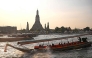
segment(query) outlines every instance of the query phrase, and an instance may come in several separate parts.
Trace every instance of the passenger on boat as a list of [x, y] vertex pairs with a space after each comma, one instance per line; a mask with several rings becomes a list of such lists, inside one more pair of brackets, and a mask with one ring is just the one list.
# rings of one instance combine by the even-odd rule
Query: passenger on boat
[[44, 46], [45, 45], [41, 44], [40, 43], [39, 48], [44, 48]]
[[79, 42], [81, 42], [81, 38], [79, 37], [78, 41], [79, 39]]
[[58, 44], [61, 45], [61, 43]]
[[58, 44], [61, 46], [63, 46], [63, 44], [61, 43]]
[[69, 41], [68, 40], [67, 45], [69, 45]]
[[41, 47], [41, 45], [38, 46]]
[[68, 43], [69, 45], [69, 40]]
[[64, 42], [63, 45], [64, 46], [67, 44]]
[[53, 42], [52, 45], [53, 46], [54, 46]]

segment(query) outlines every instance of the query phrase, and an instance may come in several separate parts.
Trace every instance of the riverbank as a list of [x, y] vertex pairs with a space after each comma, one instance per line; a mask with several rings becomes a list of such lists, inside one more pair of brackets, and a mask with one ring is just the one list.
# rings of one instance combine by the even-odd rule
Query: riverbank
[[0, 42], [11, 42], [16, 41], [27, 40], [31, 40], [35, 38], [32, 38], [37, 36], [37, 34], [24, 33], [22, 34], [2, 34], [0, 37]]
[[17, 37], [13, 38], [0, 38], [0, 42], [11, 42], [16, 41], [27, 40], [32, 40], [34, 38], [28, 38], [20, 37]]

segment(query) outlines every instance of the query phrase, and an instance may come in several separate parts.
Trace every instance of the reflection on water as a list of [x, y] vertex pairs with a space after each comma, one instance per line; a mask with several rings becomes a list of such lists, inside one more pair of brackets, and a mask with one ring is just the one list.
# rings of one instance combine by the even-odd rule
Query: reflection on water
[[[92, 50], [92, 46], [91, 49], [90, 48], [86, 49], [85, 48], [83, 49], [74, 50], [66, 51], [58, 51], [51, 53], [53, 52], [41, 52], [33, 54], [25, 54], [21, 57], [24, 58], [92, 58]], [[90, 53], [89, 51], [90, 51], [91, 51]]]
[[[7, 52], [4, 52], [4, 49], [7, 42], [0, 42], [0, 58], [13, 57], [21, 57], [22, 54], [23, 56], [23, 52], [17, 50], [10, 47], [7, 48]], [[17, 46], [16, 43], [17, 42], [9, 42], [9, 44], [11, 44], [15, 46]]]
[[[92, 58], [92, 47], [81, 49], [74, 50], [64, 51], [57, 51], [53, 52], [48, 48], [47, 47], [47, 52], [43, 52], [29, 53], [24, 53], [13, 48], [9, 47], [7, 48], [7, 52], [4, 52], [4, 47], [6, 43], [7, 42], [0, 42], [0, 58], [7, 58], [5, 57], [11, 58], [15, 58], [13, 57], [20, 58]], [[52, 37], [52, 35], [42, 35], [35, 38], [37, 40], [38, 39], [42, 39], [42, 38], [46, 39], [47, 37], [51, 38]], [[24, 45], [29, 48], [32, 48], [35, 47], [33, 46], [38, 44], [33, 44], [34, 45], [31, 44], [27, 44], [29, 45]], [[9, 42], [9, 44], [11, 44], [17, 47], [20, 47], [21, 49], [21, 46], [19, 46], [15, 43], [17, 42]], [[92, 41], [92, 36], [90, 35], [88, 36], [87, 36], [89, 41]], [[60, 35], [53, 35], [53, 38], [54, 37], [63, 37]], [[63, 42], [66, 40], [62, 41]], [[63, 34], [63, 36], [64, 36], [64, 35]], [[54, 40], [54, 42], [55, 42], [55, 41]]]
[[77, 57], [80, 58], [92, 58], [92, 47], [88, 47], [90, 48], [85, 48], [80, 50], [76, 50]]
[[21, 57], [24, 58], [53, 58], [52, 54], [48, 53], [42, 53], [38, 52], [40, 53], [36, 53], [32, 55], [33, 54], [27, 54]]

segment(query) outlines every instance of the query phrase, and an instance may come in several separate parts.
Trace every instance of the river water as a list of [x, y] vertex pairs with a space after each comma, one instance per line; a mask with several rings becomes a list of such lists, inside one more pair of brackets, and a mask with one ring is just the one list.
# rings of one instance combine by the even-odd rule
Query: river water
[[[92, 58], [92, 47], [84, 48], [77, 49], [65, 51], [58, 51], [52, 52], [52, 51], [48, 49], [48, 51], [46, 52], [38, 52], [33, 54], [31, 53], [25, 53], [15, 49], [11, 47], [9, 47], [7, 48], [7, 52], [4, 52], [4, 49], [7, 42], [0, 42], [0, 58]], [[60, 37], [71, 36], [73, 35], [58, 35], [52, 34], [54, 35], [39, 35], [36, 37], [34, 37], [35, 40], [44, 39], [56, 38]], [[53, 44], [51, 43], [58, 44], [59, 42], [66, 43], [67, 43], [67, 39], [69, 42], [76, 41], [78, 41], [78, 38], [76, 37], [74, 38], [65, 39], [59, 40], [54, 41], [56, 40], [52, 41], [48, 42], [50, 43], [46, 42], [45, 41], [44, 45], [48, 45], [46, 44], [50, 45]], [[32, 49], [33, 49], [35, 45], [44, 44], [42, 43], [44, 42], [32, 44], [23, 45], [25, 46], [21, 47], [23, 46], [19, 46], [18, 47], [17, 42], [8, 42], [8, 43], [17, 47], [23, 48], [26, 47]], [[85, 36], [81, 36], [83, 37], [87, 37], [89, 42], [90, 40], [92, 43], [92, 35], [87, 35]], [[75, 35], [77, 34], [72, 34]]]

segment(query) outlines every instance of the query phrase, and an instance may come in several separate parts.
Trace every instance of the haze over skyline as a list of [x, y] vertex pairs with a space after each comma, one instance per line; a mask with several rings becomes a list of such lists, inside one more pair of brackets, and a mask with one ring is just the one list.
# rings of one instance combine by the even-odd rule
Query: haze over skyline
[[28, 21], [29, 25], [30, 30], [31, 29], [35, 21], [36, 12], [37, 8], [39, 11], [40, 21], [43, 27], [44, 27], [45, 23], [47, 24], [48, 21], [50, 25], [51, 30], [52, 29], [54, 29], [56, 27], [62, 27], [60, 26], [71, 27], [72, 29], [75, 28], [83, 28], [88, 26], [92, 28], [92, 0], [0, 0], [0, 26], [17, 26], [17, 28], [18, 30], [22, 28], [23, 29], [25, 29]]

